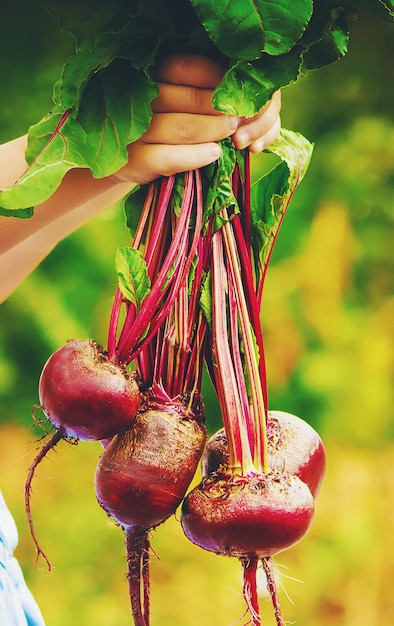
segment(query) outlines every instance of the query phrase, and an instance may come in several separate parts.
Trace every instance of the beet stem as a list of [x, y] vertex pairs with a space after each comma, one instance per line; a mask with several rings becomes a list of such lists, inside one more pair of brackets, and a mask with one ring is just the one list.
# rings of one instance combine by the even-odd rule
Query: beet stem
[[[136, 355], [133, 349], [140, 341], [146, 331], [147, 327], [153, 324], [154, 316], [160, 303], [166, 299], [166, 306], [169, 307], [176, 296], [176, 292], [172, 293], [171, 300], [166, 293], [170, 288], [180, 270], [169, 276], [170, 269], [173, 263], [179, 260], [179, 246], [185, 243], [185, 230], [189, 223], [192, 209], [193, 187], [193, 180], [190, 173], [186, 178], [185, 183], [184, 196], [180, 212], [179, 218], [168, 250], [153, 284], [150, 293], [146, 297], [143, 302], [136, 318], [131, 321], [126, 318], [119, 341], [117, 355], [119, 360], [130, 360], [134, 359]], [[147, 266], [150, 267], [147, 253], [146, 258]]]
[[132, 614], [135, 626], [149, 626], [149, 560], [146, 553], [149, 552], [149, 541], [147, 531], [129, 527], [125, 530], [128, 571], [127, 576], [129, 583], [129, 594]]
[[222, 416], [228, 439], [228, 446], [231, 467], [241, 465], [243, 473], [253, 465], [248, 445], [245, 441], [247, 430], [242, 418], [244, 418], [236, 374], [228, 340], [228, 331], [225, 286], [228, 280], [224, 259], [222, 233], [218, 229], [214, 234], [212, 240], [212, 313], [213, 343], [217, 365], [216, 370], [216, 386], [222, 412]]
[[274, 574], [273, 561], [272, 557], [266, 557], [262, 559], [262, 563], [265, 573], [267, 581], [267, 588], [270, 594], [271, 600], [273, 607], [277, 626], [285, 626], [285, 623], [283, 619], [278, 597], [276, 584]]
[[64, 434], [62, 430], [57, 430], [41, 449], [28, 469], [25, 485], [25, 509], [28, 522], [32, 538], [37, 550], [35, 565], [36, 567], [40, 555], [43, 557], [47, 564], [49, 572], [51, 569], [51, 562], [40, 546], [35, 532], [30, 503], [31, 502], [32, 484], [33, 477], [34, 477], [36, 468], [50, 450], [54, 448], [59, 441], [64, 438]]
[[[223, 227], [223, 239], [229, 268], [228, 277], [233, 282], [239, 316], [240, 332], [243, 340], [245, 356], [245, 362], [250, 380], [250, 394], [252, 423], [251, 428], [253, 435], [253, 448], [252, 456], [255, 466], [264, 471], [268, 470], [266, 423], [266, 411], [263, 388], [267, 380], [261, 380], [259, 362], [260, 357], [257, 356], [254, 341], [256, 334], [254, 329], [256, 324], [260, 325], [258, 320], [250, 319], [248, 306], [239, 265], [239, 259], [236, 241], [231, 220], [227, 221]], [[251, 421], [246, 414], [247, 427]], [[242, 376], [238, 386], [243, 385]], [[227, 216], [223, 210], [224, 215]]]

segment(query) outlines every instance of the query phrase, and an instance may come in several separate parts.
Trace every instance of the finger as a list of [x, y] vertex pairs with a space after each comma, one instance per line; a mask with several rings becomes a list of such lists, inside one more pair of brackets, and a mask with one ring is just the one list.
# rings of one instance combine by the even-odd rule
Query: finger
[[234, 134], [233, 139], [236, 148], [243, 149], [263, 138], [277, 123], [281, 106], [281, 99], [279, 91], [274, 94], [272, 98], [262, 109], [256, 116], [242, 120], [236, 133]]
[[154, 76], [158, 81], [172, 84], [183, 85], [206, 88], [215, 88], [223, 77], [225, 70], [220, 64], [201, 55], [183, 54], [169, 56], [162, 60], [156, 67], [154, 71]]
[[152, 111], [161, 113], [166, 112], [173, 112], [196, 113], [207, 115], [220, 115], [220, 113], [213, 108], [211, 101], [213, 93], [213, 89], [192, 87], [184, 85], [175, 85], [164, 83], [159, 83], [159, 95], [152, 103]]
[[220, 147], [215, 143], [204, 143], [190, 146], [184, 145], [155, 145], [136, 142], [129, 146], [129, 163], [111, 177], [116, 182], [123, 182], [130, 181], [140, 184], [145, 184], [161, 176], [169, 176], [180, 172], [194, 170], [205, 166], [213, 162], [218, 159], [221, 153]]
[[193, 144], [211, 142], [215, 142], [230, 136], [234, 133], [238, 125], [238, 118], [224, 115], [219, 116], [203, 115], [183, 113], [157, 113], [153, 115], [150, 126], [142, 138], [144, 143], [159, 144]]
[[249, 151], [255, 154], [262, 152], [266, 148], [276, 139], [278, 138], [281, 128], [281, 121], [279, 116], [278, 116], [275, 123], [272, 127], [265, 135], [249, 145]]

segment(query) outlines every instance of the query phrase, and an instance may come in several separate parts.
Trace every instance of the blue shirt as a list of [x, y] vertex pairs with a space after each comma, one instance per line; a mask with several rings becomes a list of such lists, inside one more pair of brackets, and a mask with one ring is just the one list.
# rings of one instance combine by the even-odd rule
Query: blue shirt
[[27, 586], [20, 566], [13, 554], [18, 542], [18, 533], [16, 525], [0, 491], [0, 626], [45, 626], [41, 612]]

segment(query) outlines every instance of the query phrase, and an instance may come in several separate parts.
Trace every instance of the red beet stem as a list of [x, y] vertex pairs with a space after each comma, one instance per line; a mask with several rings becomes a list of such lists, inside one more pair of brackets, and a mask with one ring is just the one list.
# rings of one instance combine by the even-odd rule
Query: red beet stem
[[249, 311], [251, 322], [255, 335], [260, 357], [259, 360], [259, 369], [263, 392], [264, 402], [267, 412], [268, 408], [268, 392], [265, 353], [263, 335], [260, 319], [260, 306], [257, 300], [256, 291], [253, 282], [253, 272], [251, 256], [248, 250], [239, 215], [235, 215], [232, 221], [235, 236], [237, 244], [237, 249], [241, 262], [241, 267], [246, 299]]
[[47, 556], [40, 546], [35, 532], [30, 503], [31, 499], [31, 487], [36, 468], [50, 450], [54, 448], [59, 441], [64, 438], [64, 432], [58, 429], [53, 435], [44, 445], [36, 456], [33, 462], [29, 467], [25, 484], [25, 506], [26, 514], [32, 538], [37, 550], [35, 565], [36, 566], [40, 555], [43, 557], [47, 564], [49, 572], [51, 569], [51, 564]]
[[[193, 180], [192, 173], [188, 173], [185, 180], [185, 187], [182, 205], [176, 227], [173, 233], [170, 245], [164, 259], [161, 259], [161, 266], [153, 284], [150, 292], [143, 302], [137, 316], [127, 317], [121, 333], [117, 350], [117, 360], [122, 361], [128, 361], [135, 358], [135, 348], [148, 328], [153, 322], [159, 303], [165, 299], [170, 307], [170, 300], [167, 292], [179, 273], [175, 272], [169, 278], [168, 274], [174, 261], [179, 263], [179, 247], [185, 240], [184, 234], [191, 216], [193, 199]], [[150, 266], [148, 253], [146, 259], [148, 270]], [[176, 292], [171, 295], [172, 301], [176, 296]]]

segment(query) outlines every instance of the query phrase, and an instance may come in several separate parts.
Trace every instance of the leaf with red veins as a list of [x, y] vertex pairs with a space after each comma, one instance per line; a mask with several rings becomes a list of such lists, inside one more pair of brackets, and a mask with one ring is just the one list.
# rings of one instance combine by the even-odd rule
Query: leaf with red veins
[[157, 87], [143, 70], [135, 70], [127, 60], [117, 59], [107, 68], [93, 75], [86, 87], [77, 113], [57, 107], [37, 124], [30, 128], [28, 148], [26, 152], [28, 168], [12, 186], [0, 191], [0, 206], [6, 209], [24, 209], [42, 203], [51, 196], [60, 184], [65, 174], [73, 168], [89, 168], [95, 178], [102, 178], [114, 173], [128, 162], [127, 145], [139, 138], [148, 128], [152, 114], [150, 103], [157, 94]]

